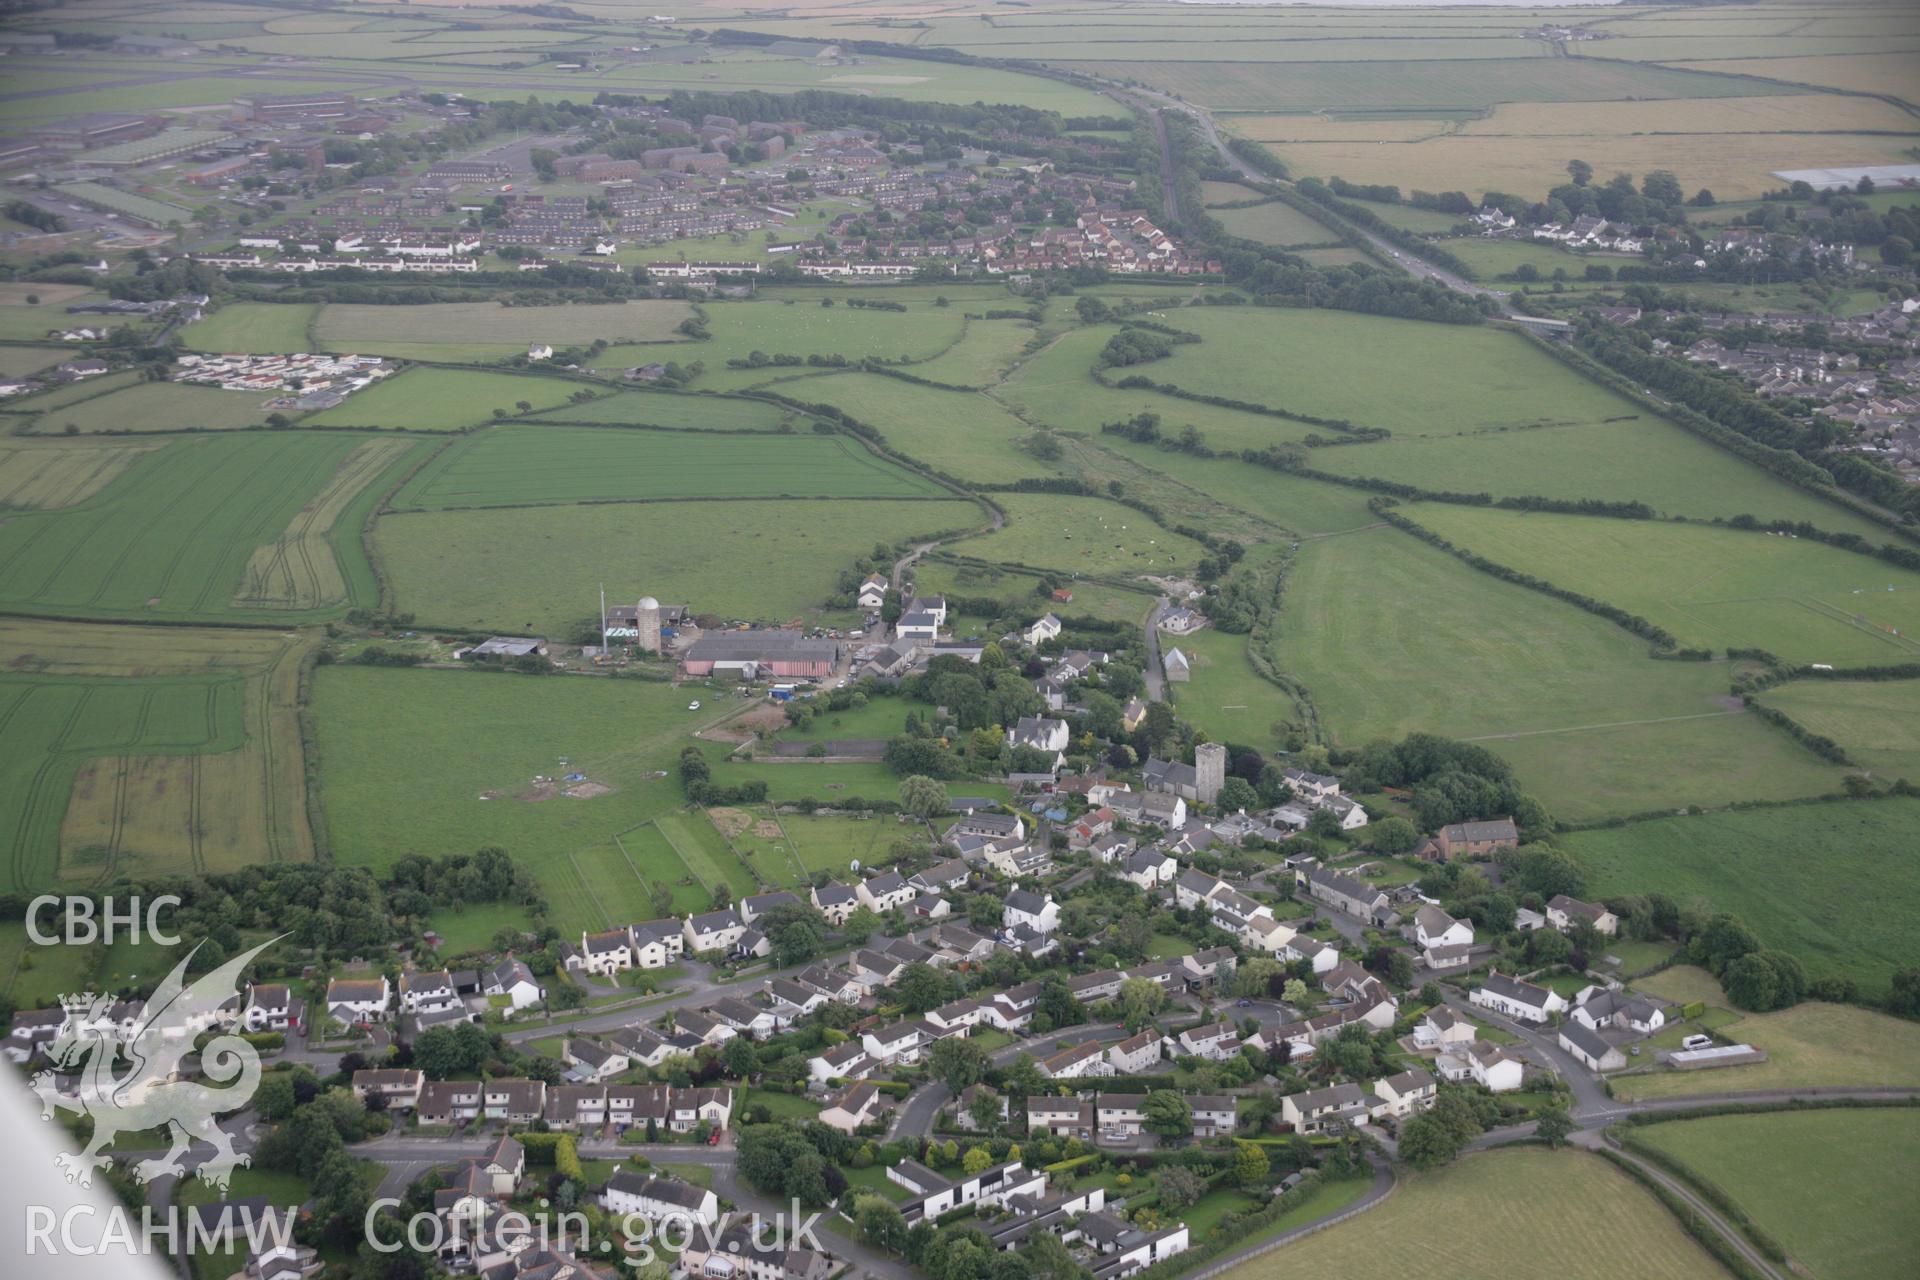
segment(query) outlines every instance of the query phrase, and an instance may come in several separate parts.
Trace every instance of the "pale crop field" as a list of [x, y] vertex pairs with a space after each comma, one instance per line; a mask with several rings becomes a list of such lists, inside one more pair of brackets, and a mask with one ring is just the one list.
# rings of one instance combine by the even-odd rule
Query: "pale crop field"
[[163, 443], [159, 441], [104, 446], [90, 443], [14, 438], [0, 442], [0, 510], [8, 507], [44, 510], [74, 505], [96, 494], [143, 455]]

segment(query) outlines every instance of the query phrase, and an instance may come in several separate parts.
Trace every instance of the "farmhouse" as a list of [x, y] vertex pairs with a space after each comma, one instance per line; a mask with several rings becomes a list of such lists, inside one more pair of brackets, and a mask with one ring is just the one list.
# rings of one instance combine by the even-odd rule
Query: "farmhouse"
[[1433, 839], [1442, 861], [1461, 856], [1484, 857], [1498, 849], [1515, 847], [1519, 844], [1517, 828], [1511, 818], [1502, 818], [1498, 820], [1452, 824], [1442, 827]]
[[831, 674], [839, 649], [837, 641], [811, 639], [799, 630], [765, 629], [705, 634], [692, 643], [682, 656], [681, 673], [689, 677], [724, 676], [750, 680], [768, 677], [779, 679], [823, 679]]

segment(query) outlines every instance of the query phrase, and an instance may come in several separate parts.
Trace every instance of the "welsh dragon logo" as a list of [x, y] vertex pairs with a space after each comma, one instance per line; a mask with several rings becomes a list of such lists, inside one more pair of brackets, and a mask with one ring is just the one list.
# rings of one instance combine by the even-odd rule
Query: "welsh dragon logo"
[[[216, 1116], [246, 1106], [258, 1086], [261, 1072], [257, 1049], [229, 1029], [238, 1016], [239, 974], [273, 939], [231, 960], [187, 986], [185, 976], [193, 950], [172, 970], [128, 1027], [114, 1018], [112, 996], [91, 993], [61, 998], [66, 1017], [47, 1051], [55, 1066], [34, 1076], [31, 1087], [43, 1103], [42, 1119], [51, 1119], [56, 1108], [83, 1114], [94, 1122], [91, 1136], [83, 1151], [55, 1157], [68, 1182], [89, 1187], [94, 1171], [110, 1162], [105, 1152], [119, 1135], [165, 1127], [171, 1147], [164, 1156], [135, 1163], [133, 1173], [140, 1183], [187, 1172], [182, 1160], [199, 1139], [215, 1149], [195, 1170], [203, 1180], [225, 1192], [234, 1168], [250, 1163], [251, 1157], [234, 1149], [232, 1136], [218, 1126]], [[185, 1078], [181, 1062], [192, 1053], [198, 1033], [216, 1027], [224, 1028], [199, 1051], [199, 1074], [228, 1087], [214, 1088], [202, 1080]], [[61, 1091], [61, 1076], [78, 1075], [78, 1092]], [[231, 1015], [222, 1010], [230, 1001], [236, 1003]]]

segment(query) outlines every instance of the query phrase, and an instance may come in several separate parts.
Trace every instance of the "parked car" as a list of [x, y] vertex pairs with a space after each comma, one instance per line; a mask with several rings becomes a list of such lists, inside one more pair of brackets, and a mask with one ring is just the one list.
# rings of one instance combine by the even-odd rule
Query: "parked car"
[[688, 705], [688, 711], [698, 711], [701, 707], [701, 702], [698, 700], [693, 700]]

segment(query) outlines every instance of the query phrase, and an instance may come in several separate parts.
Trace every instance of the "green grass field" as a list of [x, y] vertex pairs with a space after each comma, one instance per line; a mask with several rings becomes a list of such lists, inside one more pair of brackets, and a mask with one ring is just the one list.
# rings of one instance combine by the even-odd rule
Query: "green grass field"
[[983, 387], [994, 383], [1016, 364], [1035, 335], [1034, 326], [1023, 320], [981, 320], [969, 320], [964, 335], [960, 341], [932, 359], [916, 363], [909, 371], [919, 377], [958, 386]]
[[[1855, 978], [1868, 993], [1884, 992], [1895, 967], [1908, 962], [1907, 925], [1920, 911], [1920, 885], [1906, 872], [1915, 824], [1920, 821], [1920, 800], [1900, 798], [1868, 803], [1833, 803], [1657, 819], [1610, 829], [1568, 833], [1563, 844], [1590, 870], [1593, 891], [1603, 895], [1660, 890], [1682, 901], [1704, 900], [1745, 920], [1766, 945], [1787, 950], [1799, 957], [1813, 977], [1839, 973]], [[1870, 885], [1878, 906], [1868, 914], [1857, 910], [1859, 888]]]
[[1206, 732], [1210, 739], [1264, 748], [1275, 745], [1274, 725], [1295, 719], [1292, 697], [1260, 675], [1247, 655], [1249, 636], [1228, 634], [1209, 628], [1185, 637], [1161, 636], [1162, 652], [1178, 647], [1193, 663], [1189, 682], [1169, 684], [1170, 695], [1182, 717]]
[[[1784, 1010], [1762, 1014], [1728, 1014], [1714, 1021], [1715, 1030], [1734, 1041], [1753, 1044], [1769, 1055], [1764, 1063], [1694, 1072], [1662, 1071], [1647, 1075], [1616, 1076], [1612, 1082], [1614, 1097], [1629, 1101], [1741, 1091], [1793, 1090], [1825, 1086], [1868, 1087], [1920, 1087], [1920, 1025], [1856, 1007], [1809, 1001]], [[1717, 982], [1705, 970], [1680, 965], [1637, 981], [1637, 989], [1684, 1003], [1700, 1000], [1723, 1011], [1728, 1003]]]
[[[411, 851], [433, 856], [499, 844], [538, 876], [557, 926], [569, 931], [655, 917], [648, 886], [656, 878], [668, 880], [677, 905], [702, 906], [703, 894], [676, 883], [688, 874], [664, 836], [643, 825], [681, 805], [678, 782], [650, 773], [671, 768], [683, 734], [715, 717], [686, 711], [686, 695], [666, 685], [332, 666], [315, 673], [313, 702], [321, 801], [336, 862], [382, 868]], [[612, 790], [588, 799], [547, 792], [532, 780], [577, 771]]]
[[828, 497], [845, 498], [899, 498], [944, 495], [949, 491], [874, 455], [856, 441], [846, 436], [724, 436], [611, 428], [513, 425], [476, 432], [436, 456], [395, 496], [394, 507], [411, 510], [544, 504], [721, 498]]
[[1716, 1265], [1648, 1191], [1592, 1155], [1570, 1150], [1517, 1149], [1474, 1154], [1432, 1174], [1406, 1174], [1390, 1199], [1357, 1220], [1305, 1238], [1227, 1272], [1235, 1280], [1260, 1280], [1279, 1275], [1335, 1275], [1353, 1280], [1388, 1280], [1422, 1267], [1471, 1268], [1491, 1276], [1552, 1275], [1571, 1280], [1614, 1280], [1618, 1276], [1692, 1278], [1714, 1273]]
[[560, 379], [463, 370], [417, 368], [406, 371], [352, 396], [345, 402], [308, 419], [315, 426], [360, 426], [421, 431], [457, 430], [493, 421], [497, 409], [513, 416], [522, 400], [537, 411], [565, 403], [571, 394], [582, 389], [580, 383]]
[[[169, 382], [135, 382], [100, 395], [57, 407], [46, 407], [32, 428], [37, 434], [84, 434], [229, 430], [262, 425], [268, 414], [264, 394]], [[23, 408], [45, 403], [36, 399], [24, 402]], [[106, 379], [89, 384], [99, 390]]]
[[1195, 541], [1157, 525], [1142, 513], [1108, 499], [1051, 495], [1005, 494], [995, 496], [1008, 515], [1004, 528], [951, 545], [955, 554], [997, 562], [1047, 569], [1078, 575], [1131, 578], [1144, 574], [1176, 574], [1187, 571], [1208, 552]]
[[1920, 1222], [1905, 1210], [1920, 1193], [1920, 1114], [1910, 1110], [1833, 1110], [1802, 1113], [1723, 1116], [1647, 1126], [1635, 1131], [1638, 1138], [1677, 1159], [1726, 1193], [1819, 1280], [1897, 1280], [1920, 1253]]
[[1478, 509], [1425, 503], [1410, 510], [1413, 518], [1450, 540], [1496, 562], [1645, 617], [1673, 634], [1684, 646], [1762, 648], [1792, 661], [1852, 665], [1890, 664], [1920, 660], [1920, 576], [1870, 557], [1807, 540], [1690, 525]]
[[[907, 302], [888, 292], [886, 301], [901, 301], [909, 308], [904, 312], [849, 306], [848, 299], [864, 296], [857, 290], [837, 294], [815, 291], [811, 300], [761, 300], [711, 305], [706, 308], [712, 340], [692, 345], [676, 355], [682, 360], [703, 359], [710, 370], [722, 370], [730, 359], [747, 359], [755, 350], [767, 355], [840, 355], [850, 360], [868, 357], [929, 359], [959, 342], [967, 325], [962, 307], [936, 307], [931, 300]], [[820, 305], [829, 298], [834, 306]]]
[[327, 304], [311, 325], [318, 349], [425, 359], [492, 359], [524, 353], [532, 342], [555, 347], [584, 346], [597, 339], [623, 344], [681, 342], [675, 327], [695, 314], [690, 304], [676, 300], [645, 300], [603, 305], [507, 306], [497, 302], [441, 303], [407, 306]]
[[9, 674], [0, 677], [0, 734], [10, 746], [0, 757], [0, 830], [7, 834], [6, 886], [16, 891], [45, 888], [61, 877], [84, 883], [110, 879], [124, 852], [130, 866], [150, 853], [115, 828], [102, 844], [79, 848], [63, 859], [60, 836], [77, 776], [87, 760], [109, 756], [182, 756], [236, 751], [242, 744], [243, 681], [236, 675], [128, 679]]
[[804, 873], [827, 872], [843, 880], [853, 874], [849, 864], [856, 859], [864, 870], [890, 862], [890, 846], [895, 840], [912, 839], [917, 830], [886, 814], [867, 819], [797, 814], [778, 817], [794, 856]]
[[[1396, 436], [1420, 436], [1552, 424], [1594, 423], [1638, 414], [1636, 406], [1553, 361], [1519, 335], [1484, 326], [1445, 325], [1348, 313], [1248, 307], [1187, 309], [1171, 319], [1175, 327], [1201, 334], [1202, 343], [1175, 346], [1173, 356], [1141, 368], [1147, 377], [1187, 389], [1392, 431]], [[1408, 385], [1421, 388], [1418, 397], [1405, 394]]]
[[1335, 474], [1384, 479], [1440, 491], [1515, 496], [1643, 502], [1660, 512], [1699, 518], [1730, 518], [1741, 514], [1809, 522], [1820, 528], [1886, 541], [1889, 534], [1848, 510], [1780, 481], [1742, 460], [1657, 419], [1640, 417], [1629, 420], [1530, 430], [1471, 432], [1453, 436], [1396, 438], [1369, 444], [1314, 450], [1311, 466]]
[[659, 392], [629, 392], [602, 397], [584, 404], [568, 404], [533, 415], [530, 420], [572, 423], [640, 425], [676, 429], [771, 433], [784, 429], [803, 430], [809, 422], [804, 416], [770, 403], [743, 398], [697, 395], [676, 395]]
[[890, 447], [937, 470], [969, 481], [997, 482], [1050, 473], [1051, 468], [1021, 452], [1017, 445], [1032, 433], [1030, 428], [985, 395], [924, 387], [870, 373], [846, 373], [827, 376], [799, 378], [777, 384], [773, 389], [802, 403], [829, 403], [878, 431]]
[[404, 513], [383, 517], [374, 530], [374, 549], [403, 609], [432, 625], [560, 635], [597, 612], [599, 584], [621, 584], [724, 617], [784, 621], [821, 607], [842, 569], [876, 545], [919, 534], [972, 527], [984, 520], [977, 507], [965, 501], [879, 500], [852, 502], [796, 500], [687, 502]]
[[290, 304], [231, 302], [180, 332], [188, 350], [222, 353], [290, 353], [308, 351], [316, 346], [310, 329], [320, 305], [311, 303]]
[[1920, 778], [1920, 682], [1848, 682], [1808, 681], [1777, 687], [1762, 695], [1762, 702], [1783, 712], [1813, 732], [1829, 736], [1844, 747], [1850, 757], [1883, 780]]
[[1778, 798], [1827, 792], [1837, 787], [1840, 771], [1728, 703], [1724, 669], [1704, 664], [1651, 661], [1643, 642], [1591, 614], [1481, 573], [1411, 538], [1383, 528], [1326, 539], [1304, 546], [1286, 588], [1274, 645], [1281, 670], [1305, 682], [1326, 727], [1345, 745], [1422, 730], [1481, 742], [1512, 761], [1525, 785], [1560, 817], [1589, 818], [1691, 803], [1718, 804], [1762, 794]]
[[1083, 582], [1072, 586], [1073, 600], [1061, 603], [1034, 594], [1039, 577], [1010, 570], [953, 563], [926, 557], [916, 563], [914, 582], [922, 593], [974, 598], [990, 597], [1002, 600], [1005, 611], [1017, 615], [1037, 615], [1049, 609], [1064, 616], [1087, 616], [1116, 621], [1139, 620], [1145, 616], [1153, 597], [1139, 592]]
[[1213, 214], [1229, 234], [1268, 245], [1283, 246], [1326, 243], [1340, 240], [1340, 234], [1324, 224], [1286, 203], [1277, 201], [1243, 208], [1219, 210]]
[[244, 616], [258, 619], [266, 613], [311, 617], [335, 606], [258, 611], [237, 600], [257, 551], [297, 534], [300, 555], [332, 555], [334, 564], [305, 565], [302, 576], [337, 585], [337, 603], [371, 600], [377, 592], [358, 537], [360, 521], [379, 487], [378, 468], [354, 473], [364, 487], [356, 493], [335, 493], [313, 529], [303, 528], [302, 510], [322, 493], [366, 439], [349, 434], [248, 433], [184, 438], [142, 456], [95, 496], [57, 511], [20, 513], [0, 525], [0, 606], [78, 616], [176, 619]]

